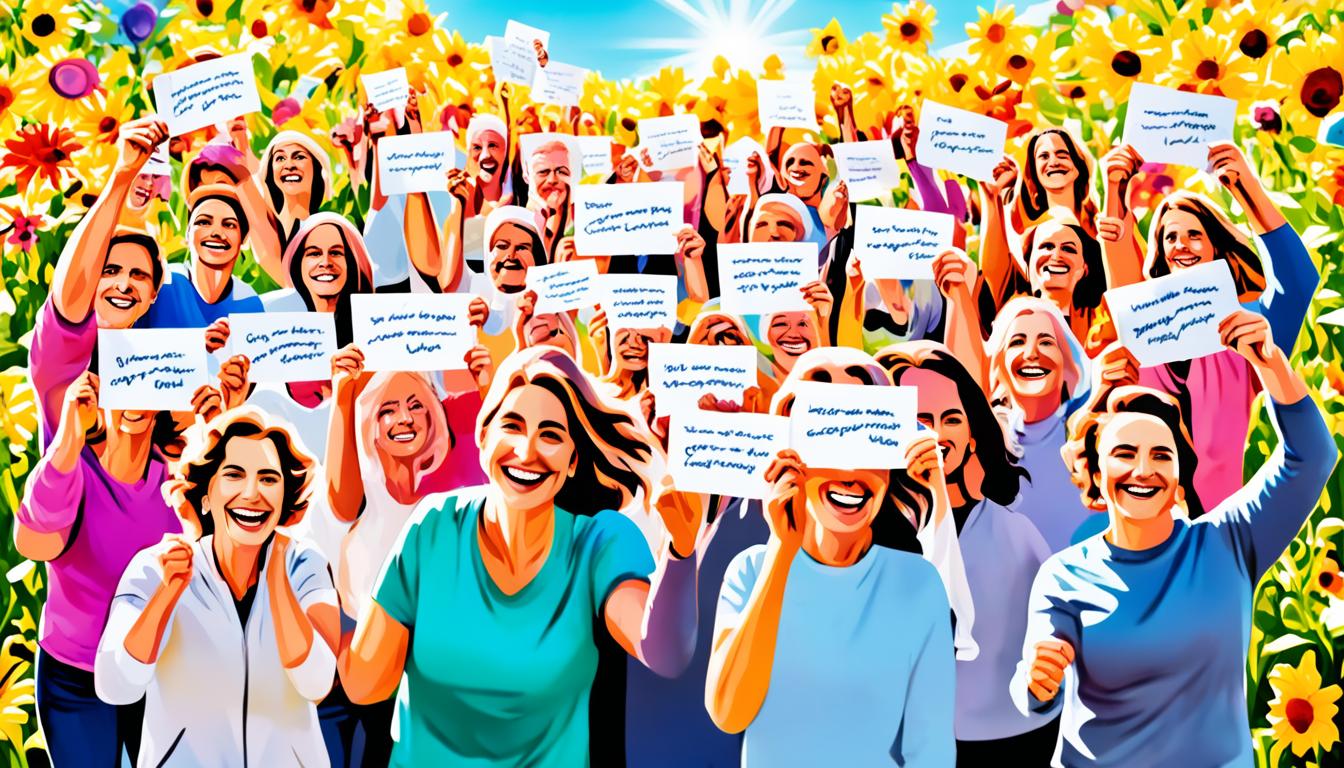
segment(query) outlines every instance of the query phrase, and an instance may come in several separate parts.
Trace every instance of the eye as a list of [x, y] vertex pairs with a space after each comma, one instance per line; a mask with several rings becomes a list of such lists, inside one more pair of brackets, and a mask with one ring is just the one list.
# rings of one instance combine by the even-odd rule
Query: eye
[[1128, 449], [1118, 449], [1112, 452], [1112, 456], [1115, 458], [1128, 461], [1132, 461], [1136, 455], [1135, 451]]
[[501, 431], [512, 433], [521, 433], [522, 429], [521, 425], [513, 421], [505, 421], [500, 424]]
[[234, 469], [227, 469], [222, 474], [223, 478], [231, 480], [240, 480], [244, 477], [241, 471]]
[[1014, 348], [1021, 347], [1025, 345], [1025, 339], [1021, 337], [1015, 337], [1010, 339], [1006, 347], [1010, 349]]
[[1038, 340], [1038, 345], [1044, 347], [1054, 347], [1056, 343], [1054, 339], [1049, 337], [1043, 337]]
[[274, 486], [280, 484], [280, 478], [269, 474], [261, 477], [260, 480], [261, 484], [269, 486]]
[[549, 429], [541, 432], [540, 434], [540, 438], [545, 441], [552, 444], [559, 444], [563, 442], [563, 435], [557, 430]]
[[421, 411], [425, 410], [424, 405], [417, 401], [416, 401], [409, 404], [409, 409], [412, 411]]
[[102, 271], [102, 276], [108, 276], [117, 274], [121, 270], [115, 265], [105, 265]]
[[210, 218], [206, 216], [202, 216], [197, 218], [193, 222], [193, 226], [208, 226], [211, 222]]
[[917, 419], [920, 424], [928, 428], [932, 429], [934, 428], [933, 419], [930, 417], [921, 415]]
[[1163, 450], [1155, 450], [1152, 455], [1152, 457], [1155, 461], [1170, 462], [1173, 460], [1173, 456], [1169, 451]]
[[943, 418], [943, 424], [950, 426], [960, 426], [963, 422], [962, 416], [957, 415], [953, 415]]
[[393, 409], [389, 408], [383, 408], [378, 411], [377, 416], [378, 419], [390, 418], [393, 414]]

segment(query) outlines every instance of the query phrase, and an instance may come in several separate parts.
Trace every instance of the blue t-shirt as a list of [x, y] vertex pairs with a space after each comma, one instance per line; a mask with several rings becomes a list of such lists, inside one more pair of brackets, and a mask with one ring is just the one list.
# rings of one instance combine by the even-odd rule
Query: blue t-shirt
[[[1281, 443], [1252, 481], [1214, 510], [1195, 521], [1177, 520], [1171, 536], [1159, 546], [1139, 551], [1118, 548], [1099, 535], [1057, 553], [1043, 564], [1032, 587], [1026, 637], [1011, 692], [1020, 711], [1063, 711], [1055, 765], [1076, 766], [1182, 765], [1196, 757], [1201, 765], [1254, 766], [1244, 688], [1246, 649], [1249, 645], [1254, 585], [1285, 549], [1315, 505], [1338, 457], [1337, 449], [1314, 402], [1308, 397], [1292, 405], [1270, 404]], [[1028, 692], [1026, 678], [1036, 643], [1053, 638], [1064, 639], [1076, 650], [1059, 693], [1050, 702], [1042, 703]]]
[[[954, 713], [955, 668], [950, 609], [944, 586], [935, 568], [919, 556], [874, 545], [857, 563], [846, 567], [825, 566], [801, 551], [793, 558], [787, 579], [768, 691], [757, 715], [745, 731], [742, 766], [844, 766], [852, 768], [899, 765], [938, 768], [950, 768], [955, 764]], [[739, 623], [765, 564], [767, 545], [757, 545], [741, 553], [729, 567], [720, 594], [714, 633]]]
[[187, 264], [171, 264], [165, 274], [164, 282], [148, 311], [137, 324], [137, 328], [206, 328], [216, 320], [234, 313], [251, 313], [264, 311], [263, 303], [252, 288], [235, 276], [231, 280], [228, 288], [218, 302], [210, 303], [204, 299], [190, 279]]
[[399, 730], [391, 761], [392, 765], [581, 766], [588, 764], [588, 701], [599, 658], [593, 632], [611, 590], [629, 579], [648, 581], [655, 563], [636, 524], [614, 510], [583, 517], [556, 508], [552, 546], [537, 576], [515, 595], [503, 594], [485, 569], [477, 540], [485, 489], [479, 488], [428, 498], [407, 525], [386, 564], [374, 593], [377, 604], [412, 633], [398, 705]]

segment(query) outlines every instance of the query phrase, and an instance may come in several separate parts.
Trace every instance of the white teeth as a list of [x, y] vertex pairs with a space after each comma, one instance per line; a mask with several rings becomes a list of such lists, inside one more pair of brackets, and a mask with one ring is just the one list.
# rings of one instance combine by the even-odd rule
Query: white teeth
[[233, 508], [228, 510], [230, 514], [234, 519], [243, 524], [253, 526], [259, 525], [265, 521], [269, 513], [263, 510], [256, 510], [240, 508]]
[[281, 176], [281, 181], [285, 183], [297, 183], [302, 182], [303, 178], [302, 176], [295, 174], [286, 174]]
[[781, 341], [779, 345], [782, 349], [791, 354], [800, 355], [808, 351], [810, 345], [806, 342], [785, 342]]
[[1037, 366], [1024, 366], [1017, 370], [1019, 374], [1030, 378], [1041, 377], [1045, 376], [1049, 372], [1045, 369]]
[[1131, 495], [1141, 498], [1150, 498], [1156, 495], [1159, 489], [1155, 487], [1124, 484], [1120, 488]]
[[537, 482], [543, 477], [543, 473], [530, 471], [519, 468], [505, 466], [502, 468], [505, 475], [511, 479], [524, 484], [529, 484]]
[[1055, 264], [1044, 266], [1043, 270], [1049, 274], [1062, 275], [1069, 273], [1069, 268], [1065, 265]]
[[323, 274], [321, 275], [316, 275], [312, 276], [312, 279], [319, 282], [333, 282], [336, 280], [337, 276], [333, 274]]
[[106, 300], [115, 307], [123, 310], [131, 308], [135, 304], [134, 300], [112, 297], [108, 297]]
[[867, 496], [861, 495], [847, 494], [834, 491], [828, 491], [826, 495], [833, 504], [840, 507], [848, 509], [858, 509], [864, 502]]
[[390, 437], [393, 441], [400, 442], [409, 442], [415, 438], [417, 433], [415, 431], [391, 435]]
[[227, 243], [218, 241], [206, 241], [202, 243], [202, 247], [217, 251], [225, 251], [229, 250], [229, 246]]

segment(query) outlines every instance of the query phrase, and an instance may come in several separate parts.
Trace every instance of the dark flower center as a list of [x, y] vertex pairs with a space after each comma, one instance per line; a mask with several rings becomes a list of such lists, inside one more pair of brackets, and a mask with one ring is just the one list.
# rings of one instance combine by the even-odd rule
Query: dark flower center
[[919, 29], [918, 25], [910, 21], [906, 21], [900, 25], [899, 30], [902, 37], [908, 40], [914, 39], [918, 37]]
[[450, 67], [456, 67], [461, 65], [465, 59], [458, 53], [454, 52], [448, 56], [447, 61]]
[[1246, 33], [1240, 41], [1239, 48], [1242, 53], [1251, 58], [1258, 59], [1264, 56], [1267, 52], [1269, 45], [1269, 41], [1267, 35], [1262, 30], [1256, 29], [1252, 29]]
[[105, 116], [98, 122], [98, 131], [101, 133], [109, 133], [115, 130], [118, 126], [118, 122], [113, 116]]
[[1142, 67], [1142, 62], [1139, 56], [1131, 51], [1126, 50], [1116, 53], [1111, 62], [1111, 67], [1115, 73], [1123, 77], [1135, 77], [1140, 74]]
[[14, 101], [13, 90], [8, 86], [4, 85], [0, 85], [0, 112], [2, 112], [8, 108]]
[[97, 195], [86, 193], [81, 196], [81, 205], [86, 208], [90, 207], [98, 200]]
[[267, 37], [268, 29], [266, 22], [262, 19], [258, 19], [253, 21], [251, 28], [252, 35], [257, 38]]
[[1284, 710], [1286, 718], [1293, 729], [1300, 734], [1306, 732], [1312, 724], [1314, 716], [1314, 709], [1308, 700], [1300, 698], [1295, 698], [1288, 701]]
[[1322, 67], [1311, 72], [1304, 79], [1300, 94], [1302, 102], [1309, 112], [1316, 117], [1323, 118], [1337, 107], [1344, 92], [1344, 79], [1338, 71], [1329, 67]]
[[624, 130], [633, 131], [637, 128], [637, 123], [634, 119], [627, 117], [621, 119], [621, 125]]
[[834, 36], [826, 35], [821, 38], [821, 48], [823, 52], [829, 54], [834, 53], [838, 46], [838, 41]]
[[1081, 99], [1086, 95], [1086, 91], [1084, 87], [1080, 85], [1074, 85], [1066, 91], [1066, 95], [1070, 98], [1075, 99]]
[[1321, 588], [1329, 590], [1336, 581], [1336, 575], [1331, 572], [1327, 571], [1321, 573], [1318, 577], [1318, 584]]
[[56, 19], [50, 14], [44, 13], [35, 17], [31, 22], [30, 29], [33, 34], [38, 37], [46, 37], [54, 33], [56, 29]]
[[204, 17], [208, 17], [214, 12], [214, 4], [213, 0], [196, 0], [195, 5], [200, 15]]
[[432, 27], [432, 22], [429, 16], [424, 13], [416, 13], [410, 17], [407, 23], [407, 28], [411, 35], [416, 36], [420, 36], [429, 32]]
[[1010, 56], [1007, 63], [1009, 68], [1015, 70], [1019, 70], [1024, 68], [1029, 64], [1029, 60], [1024, 56], [1020, 54], [1015, 54]]
[[957, 73], [949, 77], [949, 82], [953, 90], [959, 92], [965, 85], [968, 79], [967, 75], [961, 73]]
[[991, 42], [996, 44], [1002, 42], [1006, 35], [1006, 31], [1002, 24], [995, 23], [989, 27], [986, 33], [986, 38]]
[[1218, 78], [1220, 71], [1220, 67], [1216, 61], [1209, 59], [1205, 59], [1198, 64], [1195, 71], [1195, 76], [1202, 80], [1212, 80]]

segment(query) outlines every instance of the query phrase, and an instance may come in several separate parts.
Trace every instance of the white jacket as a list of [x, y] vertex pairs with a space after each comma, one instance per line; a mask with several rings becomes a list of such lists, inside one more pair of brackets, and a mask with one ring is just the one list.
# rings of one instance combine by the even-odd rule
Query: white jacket
[[[296, 668], [287, 670], [280, 664], [264, 566], [245, 629], [240, 623], [233, 596], [218, 569], [209, 535], [194, 543], [193, 573], [168, 622], [155, 664], [142, 664], [124, 650], [125, 637], [161, 581], [160, 565], [148, 549], [133, 557], [118, 586], [95, 662], [95, 686], [99, 697], [110, 704], [127, 704], [146, 698], [138, 766], [246, 766], [329, 766], [314, 702], [328, 694], [335, 676], [335, 656], [317, 632], [307, 658]], [[316, 548], [297, 539], [288, 548], [286, 563], [290, 583], [304, 611], [317, 604], [337, 605], [329, 567]]]

